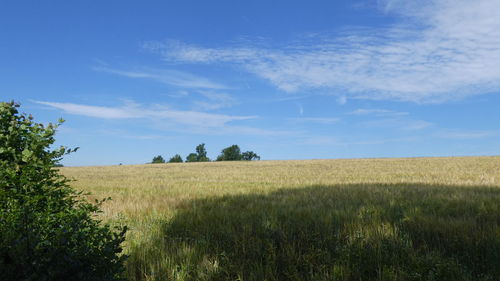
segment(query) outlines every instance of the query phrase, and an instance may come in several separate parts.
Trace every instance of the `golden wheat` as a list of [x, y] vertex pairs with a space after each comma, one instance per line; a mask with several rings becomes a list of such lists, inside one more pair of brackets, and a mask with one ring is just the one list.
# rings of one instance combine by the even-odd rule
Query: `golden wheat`
[[178, 204], [186, 200], [231, 194], [264, 193], [271, 192], [281, 188], [289, 188], [316, 185], [379, 183], [415, 183], [468, 186], [495, 186], [500, 184], [500, 157], [444, 157], [440, 158], [357, 159], [323, 160], [299, 160], [277, 161], [182, 163], [115, 166], [67, 167], [61, 169], [62, 174], [75, 180], [72, 184], [74, 188], [92, 193], [94, 198], [112, 197], [112, 201], [103, 204], [104, 219], [112, 219], [119, 215], [133, 219], [172, 212]]
[[[499, 238], [495, 229], [499, 229], [496, 212], [500, 182], [500, 157], [449, 157], [442, 158], [359, 159], [190, 163], [178, 163], [117, 166], [71, 167], [60, 168], [63, 175], [75, 180], [71, 183], [76, 189], [91, 193], [91, 198], [112, 197], [112, 201], [104, 202], [102, 220], [113, 223], [126, 223], [130, 228], [125, 247], [131, 255], [127, 267], [127, 278], [133, 280], [233, 280], [241, 269], [250, 280], [268, 279], [273, 280], [280, 274], [290, 274], [260, 267], [265, 263], [252, 263], [252, 267], [245, 269], [249, 261], [244, 247], [259, 249], [259, 243], [269, 243], [268, 233], [263, 233], [254, 245], [252, 225], [267, 228], [282, 224], [280, 232], [295, 235], [308, 229], [307, 223], [322, 229], [316, 233], [307, 233], [301, 239], [308, 241], [308, 235], [313, 234], [326, 241], [330, 240], [329, 232], [340, 227], [347, 240], [340, 247], [367, 255], [366, 245], [380, 250], [387, 241], [393, 241], [395, 249], [418, 264], [427, 264], [419, 271], [428, 273], [437, 270], [432, 264], [442, 262], [452, 269], [442, 272], [461, 275], [461, 265], [445, 257], [426, 254], [408, 254], [412, 240], [408, 235], [414, 235], [417, 240], [422, 238], [430, 249], [440, 245], [435, 239], [444, 231], [448, 240], [463, 239], [463, 243], [472, 243], [467, 237], [483, 234], [483, 244], [491, 250], [492, 241]], [[344, 268], [341, 263], [322, 273], [326, 279], [331, 273], [340, 276], [337, 280], [350, 280], [356, 276], [352, 268], [376, 265], [374, 270], [392, 280], [405, 280], [406, 268], [380, 267], [381, 256], [359, 262], [353, 261]], [[493, 229], [473, 232], [479, 226], [485, 226], [473, 219], [485, 205], [485, 215]], [[321, 261], [313, 258], [298, 262], [317, 269], [325, 266]], [[475, 272], [483, 267], [473, 262], [464, 272]], [[216, 252], [234, 251], [231, 260], [226, 260]], [[228, 244], [246, 236], [239, 250]], [[291, 252], [305, 250], [293, 244], [282, 245]], [[227, 238], [213, 240], [214, 245], [205, 243], [206, 238], [221, 235]], [[343, 216], [338, 226], [331, 225], [334, 214]], [[311, 278], [305, 271], [297, 274], [296, 278]], [[273, 258], [281, 253], [272, 250], [266, 254]], [[469, 254], [481, 257], [471, 247]], [[457, 208], [472, 208], [469, 213]], [[298, 216], [305, 216], [303, 220], [294, 220]], [[357, 249], [359, 240], [364, 247]], [[404, 234], [398, 229], [406, 226]], [[490, 257], [486, 262], [496, 264]], [[447, 216], [458, 216], [451, 221]], [[292, 266], [296, 261], [286, 261]], [[322, 252], [312, 251], [313, 256]], [[427, 215], [418, 210], [427, 210]], [[279, 259], [288, 259], [286, 254]], [[299, 254], [296, 259], [305, 258]], [[322, 214], [330, 215], [323, 219]]]

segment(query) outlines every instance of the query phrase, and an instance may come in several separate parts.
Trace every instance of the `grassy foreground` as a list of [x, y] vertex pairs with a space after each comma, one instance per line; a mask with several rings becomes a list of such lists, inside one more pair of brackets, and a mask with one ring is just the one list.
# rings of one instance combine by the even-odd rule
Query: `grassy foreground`
[[94, 167], [70, 167], [61, 169], [62, 173], [77, 180], [72, 184], [75, 188], [93, 193], [95, 198], [112, 197], [103, 207], [103, 220], [114, 222], [124, 222], [131, 227], [126, 247], [130, 257], [127, 264], [127, 278], [131, 280], [500, 280], [500, 157], [458, 157], [452, 158], [366, 159], [195, 163]]

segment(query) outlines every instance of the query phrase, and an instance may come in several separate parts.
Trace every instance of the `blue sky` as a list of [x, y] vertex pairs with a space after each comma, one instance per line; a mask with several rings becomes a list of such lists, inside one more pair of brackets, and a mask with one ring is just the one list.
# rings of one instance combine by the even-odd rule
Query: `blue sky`
[[159, 153], [167, 159], [178, 152], [184, 157], [200, 143], [205, 143], [209, 157], [215, 158], [224, 147], [237, 143], [243, 150], [253, 150], [265, 160], [286, 159], [483, 155], [499, 155], [500, 147], [500, 4], [499, 0], [343, 1], [216, 1], [1, 1], [0, 10], [0, 99], [20, 101], [23, 111], [33, 114], [39, 122], [53, 122], [62, 116], [66, 121], [57, 134], [58, 144], [82, 149], [64, 160], [64, 165], [101, 165], [146, 163]]

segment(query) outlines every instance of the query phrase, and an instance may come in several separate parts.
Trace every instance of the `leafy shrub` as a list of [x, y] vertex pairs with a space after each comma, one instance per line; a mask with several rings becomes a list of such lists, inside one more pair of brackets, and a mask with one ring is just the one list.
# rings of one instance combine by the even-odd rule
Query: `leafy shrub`
[[66, 178], [61, 175], [54, 167], [64, 155], [76, 151], [62, 147], [51, 151], [50, 146], [54, 144], [54, 136], [56, 129], [63, 121], [46, 126], [34, 122], [31, 115], [27, 116], [18, 112], [19, 104], [2, 102], [0, 106], [0, 280], [119, 280], [123, 270], [124, 255], [118, 255], [122, 251], [121, 244], [124, 240], [126, 227], [112, 227], [102, 223], [94, 217], [102, 201], [92, 204], [82, 199], [81, 194], [70, 187]]

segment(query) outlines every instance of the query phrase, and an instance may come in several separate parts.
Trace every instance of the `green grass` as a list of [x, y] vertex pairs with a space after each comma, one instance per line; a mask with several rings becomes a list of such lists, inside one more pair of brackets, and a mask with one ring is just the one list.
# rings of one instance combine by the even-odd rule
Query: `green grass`
[[413, 280], [500, 280], [500, 189], [496, 183], [500, 175], [500, 157], [471, 157], [464, 158], [378, 159], [297, 161], [266, 161], [250, 163], [219, 163], [69, 168], [63, 169], [63, 173], [80, 180], [75, 185], [115, 199], [105, 210], [103, 218], [111, 222], [124, 221], [132, 227], [127, 243], [128, 262], [126, 275], [129, 280]]
[[346, 185], [325, 187], [321, 186], [298, 189], [283, 189], [267, 195], [240, 195], [196, 200], [181, 207], [172, 219], [161, 224], [160, 230], [147, 241], [134, 245], [131, 250], [131, 266], [129, 274], [140, 280], [144, 275], [156, 280], [438, 280], [494, 280], [500, 276], [500, 237], [498, 232], [500, 221], [500, 191], [494, 188], [412, 185]]

